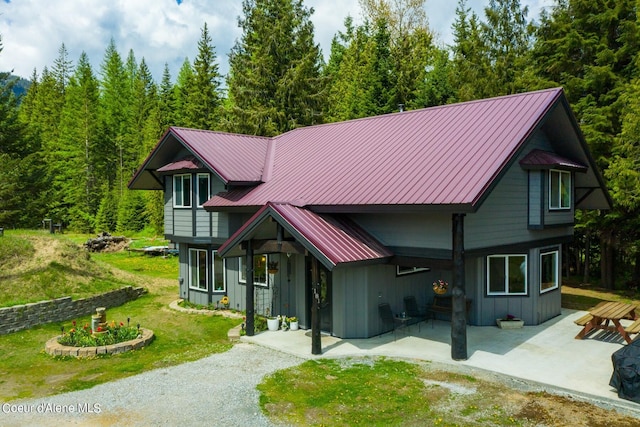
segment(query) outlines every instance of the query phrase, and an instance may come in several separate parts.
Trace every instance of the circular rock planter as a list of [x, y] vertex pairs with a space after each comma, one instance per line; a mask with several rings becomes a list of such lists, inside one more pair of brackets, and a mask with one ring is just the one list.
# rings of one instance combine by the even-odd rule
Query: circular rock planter
[[45, 351], [49, 354], [55, 356], [92, 357], [103, 354], [116, 354], [139, 349], [149, 344], [154, 339], [154, 333], [151, 329], [140, 328], [141, 336], [135, 339], [111, 345], [92, 347], [75, 347], [63, 345], [58, 342], [59, 336], [49, 339], [45, 345]]

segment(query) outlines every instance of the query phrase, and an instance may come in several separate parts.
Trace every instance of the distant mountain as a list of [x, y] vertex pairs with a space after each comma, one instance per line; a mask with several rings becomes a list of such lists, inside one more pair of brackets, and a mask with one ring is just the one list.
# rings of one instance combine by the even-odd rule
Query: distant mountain
[[17, 81], [14, 86], [13, 89], [14, 94], [19, 97], [22, 95], [26, 94], [30, 86], [31, 82], [30, 80], [27, 80], [18, 76], [11, 75], [10, 79], [16, 79]]

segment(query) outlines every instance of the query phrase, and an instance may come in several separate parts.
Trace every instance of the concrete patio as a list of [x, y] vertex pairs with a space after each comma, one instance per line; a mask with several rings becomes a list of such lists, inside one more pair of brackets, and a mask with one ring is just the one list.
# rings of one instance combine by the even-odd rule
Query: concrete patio
[[586, 312], [563, 309], [561, 315], [538, 326], [526, 326], [522, 329], [504, 330], [497, 327], [467, 327], [468, 360], [455, 362], [451, 358], [451, 322], [439, 320], [424, 322], [419, 325], [412, 325], [407, 332], [388, 333], [369, 339], [341, 339], [329, 336], [322, 336], [322, 355], [312, 355], [310, 330], [288, 331], [266, 331], [251, 337], [242, 336], [242, 340], [309, 359], [323, 357], [331, 358], [355, 356], [383, 356], [423, 360], [494, 372], [523, 380], [537, 388], [557, 393], [573, 395], [583, 399], [597, 401], [600, 405], [616, 407], [640, 419], [640, 405], [627, 400], [618, 398], [616, 390], [608, 385], [613, 371], [611, 355], [626, 344], [620, 335], [602, 331], [591, 332], [583, 341], [574, 338], [581, 328], [572, 322]]

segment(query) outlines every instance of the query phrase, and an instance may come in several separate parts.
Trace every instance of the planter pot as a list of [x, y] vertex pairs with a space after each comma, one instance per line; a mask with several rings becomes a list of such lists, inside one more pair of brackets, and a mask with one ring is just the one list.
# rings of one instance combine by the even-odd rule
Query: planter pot
[[279, 328], [279, 319], [277, 318], [268, 318], [267, 321], [267, 326], [269, 331], [277, 331]]
[[299, 329], [299, 326], [298, 321], [294, 321], [296, 322], [290, 322], [290, 330], [294, 331]]
[[447, 289], [443, 289], [438, 287], [434, 287], [433, 290], [436, 294], [441, 295], [445, 294], [447, 291]]
[[523, 327], [524, 325], [524, 321], [520, 319], [506, 320], [500, 319], [496, 319], [496, 322], [498, 326], [502, 329], [518, 329]]
[[268, 269], [268, 273], [271, 274], [276, 274], [278, 271], [278, 269]]

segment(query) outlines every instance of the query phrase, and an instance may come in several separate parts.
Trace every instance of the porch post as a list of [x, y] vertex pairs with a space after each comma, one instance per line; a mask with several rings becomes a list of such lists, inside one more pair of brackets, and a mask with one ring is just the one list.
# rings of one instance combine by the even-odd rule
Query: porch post
[[246, 243], [246, 257], [245, 261], [246, 271], [246, 303], [245, 301], [246, 309], [246, 336], [254, 336], [255, 332], [254, 321], [254, 272], [253, 265], [254, 267], [253, 259], [254, 255], [253, 250], [252, 241], [248, 240]]
[[452, 229], [453, 267], [452, 312], [451, 333], [452, 342], [451, 347], [451, 357], [455, 360], [464, 360], [468, 359], [467, 352], [466, 320], [467, 315], [466, 311], [465, 282], [464, 247], [464, 214], [452, 214]]
[[311, 311], [312, 347], [312, 354], [317, 355], [322, 354], [320, 327], [320, 317], [319, 313], [320, 307], [320, 291], [318, 261], [313, 255], [312, 258], [311, 263], [312, 263], [311, 267], [312, 307]]

